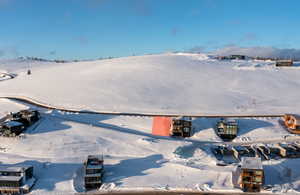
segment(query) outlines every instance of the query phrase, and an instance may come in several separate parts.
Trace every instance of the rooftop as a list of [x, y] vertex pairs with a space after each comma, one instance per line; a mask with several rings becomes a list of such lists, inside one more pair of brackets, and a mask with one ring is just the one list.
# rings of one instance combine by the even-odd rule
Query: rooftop
[[257, 157], [243, 157], [241, 160], [241, 168], [244, 169], [258, 169], [262, 170], [263, 169], [261, 159]]
[[25, 168], [25, 170], [32, 167], [32, 166], [25, 165], [23, 166], [14, 166], [4, 165], [0, 165], [0, 172], [22, 172]]
[[22, 176], [0, 176], [0, 181], [20, 181], [22, 178]]
[[10, 121], [6, 121], [4, 124], [7, 126], [12, 127], [19, 126], [23, 125], [23, 124], [17, 121], [12, 121], [14, 120]]

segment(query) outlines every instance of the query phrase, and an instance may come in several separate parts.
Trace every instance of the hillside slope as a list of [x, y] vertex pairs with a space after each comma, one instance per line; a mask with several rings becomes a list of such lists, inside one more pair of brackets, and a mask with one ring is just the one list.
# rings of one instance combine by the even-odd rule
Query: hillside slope
[[271, 62], [255, 61], [220, 61], [208, 58], [205, 54], [163, 54], [159, 55], [153, 55], [84, 62], [57, 64], [53, 63], [49, 66], [39, 66], [35, 69], [32, 65], [32, 75], [20, 74], [14, 79], [0, 82], [1, 95], [14, 95], [30, 97], [49, 104], [71, 108], [91, 110], [130, 112], [193, 113], [207, 114], [270, 113], [298, 112], [300, 105], [298, 98], [300, 94], [299, 88], [300, 84], [300, 68], [296, 67], [290, 68], [275, 68]]

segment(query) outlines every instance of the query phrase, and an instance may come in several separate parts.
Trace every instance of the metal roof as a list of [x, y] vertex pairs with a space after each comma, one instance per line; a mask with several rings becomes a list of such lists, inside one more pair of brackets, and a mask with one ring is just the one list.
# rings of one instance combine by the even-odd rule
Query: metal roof
[[11, 120], [12, 121], [7, 121], [4, 123], [6, 126], [13, 127], [20, 126], [24, 125], [20, 122]]
[[0, 181], [14, 181], [18, 182], [19, 181], [22, 179], [22, 176], [0, 176]]
[[103, 155], [88, 155], [88, 159], [96, 159], [103, 160]]
[[258, 157], [242, 157], [241, 162], [241, 168], [244, 169], [258, 169], [262, 170], [263, 169], [261, 159]]

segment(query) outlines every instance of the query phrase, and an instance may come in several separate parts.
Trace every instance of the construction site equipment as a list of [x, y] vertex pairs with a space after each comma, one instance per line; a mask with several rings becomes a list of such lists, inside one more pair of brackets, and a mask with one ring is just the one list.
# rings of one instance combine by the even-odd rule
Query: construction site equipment
[[85, 189], [88, 190], [100, 188], [102, 184], [102, 179], [104, 167], [103, 166], [103, 161], [104, 163], [103, 156], [101, 155], [89, 155], [87, 159], [84, 163], [84, 171], [85, 169], [84, 176], [84, 181]]
[[286, 66], [293, 66], [293, 60], [278, 60], [277, 59], [276, 64], [277, 67]]
[[261, 188], [264, 183], [264, 172], [262, 164], [261, 159], [256, 157], [243, 157], [241, 161], [241, 163], [237, 168], [233, 174], [233, 183], [237, 185], [245, 192], [260, 192]]
[[174, 118], [168, 117], [154, 117], [153, 119], [152, 132], [154, 135], [167, 136], [171, 136], [190, 137], [192, 134], [192, 121], [191, 117], [178, 117]]
[[16, 166], [0, 165], [0, 194], [18, 194], [29, 193], [30, 190], [34, 184], [36, 180], [33, 176], [33, 167], [31, 166]]
[[226, 140], [230, 140], [234, 139], [237, 135], [238, 131], [238, 124], [236, 120], [232, 119], [225, 119], [221, 118], [220, 121], [217, 122], [215, 130], [216, 130], [216, 133], [221, 139]]
[[300, 115], [292, 114], [285, 114], [284, 117], [284, 123], [287, 130], [292, 133], [296, 134], [300, 134]]

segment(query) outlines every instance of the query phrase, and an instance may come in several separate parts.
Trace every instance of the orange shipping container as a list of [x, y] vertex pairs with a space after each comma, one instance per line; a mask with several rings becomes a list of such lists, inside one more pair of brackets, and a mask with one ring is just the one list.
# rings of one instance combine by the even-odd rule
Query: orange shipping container
[[170, 132], [172, 123], [172, 119], [169, 117], [154, 117], [153, 120], [152, 129], [152, 133], [153, 135], [166, 136], [170, 136]]

